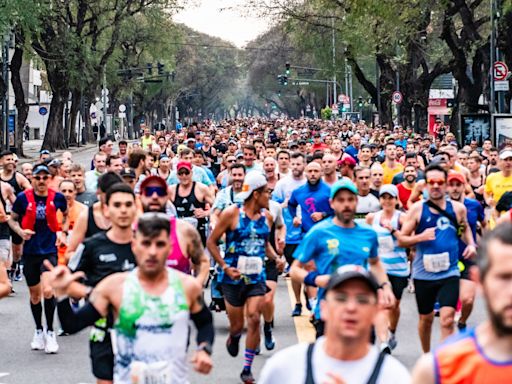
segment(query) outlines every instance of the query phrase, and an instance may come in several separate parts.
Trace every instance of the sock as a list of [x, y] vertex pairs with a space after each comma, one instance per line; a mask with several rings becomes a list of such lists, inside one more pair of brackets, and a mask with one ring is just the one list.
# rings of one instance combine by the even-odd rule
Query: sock
[[18, 270], [19, 266], [19, 262], [12, 262], [11, 267], [11, 271], [14, 276]]
[[268, 332], [271, 331], [273, 321], [270, 322], [266, 322], [265, 320], [264, 327], [264, 331]]
[[55, 306], [55, 299], [52, 295], [52, 297], [48, 299], [44, 298], [44, 307], [45, 315], [47, 326], [47, 330], [49, 331], [53, 331], [53, 323], [56, 304]]
[[250, 371], [251, 369], [252, 363], [254, 359], [255, 355], [255, 350], [245, 348], [245, 361], [243, 369], [247, 371]]
[[42, 321], [42, 306], [40, 301], [39, 303], [35, 304], [30, 303], [32, 313], [34, 320], [36, 324], [36, 329], [39, 330], [43, 330]]

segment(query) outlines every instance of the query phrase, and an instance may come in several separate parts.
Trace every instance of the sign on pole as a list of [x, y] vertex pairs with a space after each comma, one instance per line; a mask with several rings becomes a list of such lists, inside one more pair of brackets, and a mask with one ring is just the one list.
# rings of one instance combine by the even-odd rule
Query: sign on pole
[[401, 92], [399, 91], [395, 91], [392, 95], [392, 100], [394, 104], [401, 104], [403, 100], [403, 96]]
[[501, 80], [499, 81], [494, 81], [494, 90], [497, 91], [504, 91], [508, 92], [509, 90], [509, 81], [507, 80]]
[[45, 107], [40, 107], [39, 110], [39, 114], [43, 116], [45, 116], [48, 112], [47, 108]]
[[502, 81], [507, 79], [508, 73], [509, 71], [507, 66], [505, 62], [500, 61], [496, 61], [493, 66], [493, 70], [494, 80], [498, 81]]

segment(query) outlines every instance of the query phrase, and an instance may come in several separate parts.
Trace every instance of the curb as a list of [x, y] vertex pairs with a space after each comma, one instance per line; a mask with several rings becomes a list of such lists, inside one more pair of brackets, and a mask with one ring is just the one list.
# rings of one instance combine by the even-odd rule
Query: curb
[[[51, 153], [52, 157], [56, 157], [60, 156], [64, 152], [68, 151], [73, 154], [83, 152], [88, 150], [92, 148], [97, 148], [97, 143], [89, 143], [85, 145], [78, 147], [72, 147], [68, 149], [63, 150], [59, 150]], [[38, 152], [28, 151], [25, 154], [26, 158], [19, 158], [18, 165], [26, 163], [32, 163], [38, 158]]]

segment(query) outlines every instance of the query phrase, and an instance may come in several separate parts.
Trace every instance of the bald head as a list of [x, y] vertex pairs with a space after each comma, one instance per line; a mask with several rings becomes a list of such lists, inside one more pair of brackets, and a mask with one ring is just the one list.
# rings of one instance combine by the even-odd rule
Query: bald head
[[308, 164], [305, 171], [307, 180], [309, 184], [314, 185], [319, 184], [317, 183], [321, 180], [322, 170], [322, 166], [318, 163], [313, 161]]

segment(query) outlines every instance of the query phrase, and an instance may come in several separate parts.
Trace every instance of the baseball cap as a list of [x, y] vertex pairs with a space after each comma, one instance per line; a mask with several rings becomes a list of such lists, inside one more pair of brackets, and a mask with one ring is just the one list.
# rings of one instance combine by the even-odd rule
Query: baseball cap
[[392, 184], [385, 184], [383, 185], [382, 185], [379, 191], [379, 197], [382, 196], [387, 193], [388, 194], [393, 197], [396, 198], [398, 197], [398, 190], [396, 186]]
[[358, 194], [358, 191], [356, 186], [351, 180], [347, 179], [341, 179], [336, 182], [332, 185], [330, 194], [330, 198], [333, 199], [340, 190], [347, 190], [351, 192], [356, 195]]
[[189, 170], [190, 172], [192, 168], [192, 167], [191, 163], [187, 161], [179, 161], [176, 166], [177, 173], [180, 169], [184, 168]]
[[237, 141], [233, 139], [231, 139], [228, 141], [228, 145], [232, 144], [237, 145]]
[[45, 172], [49, 174], [50, 172], [48, 168], [45, 164], [39, 164], [35, 166], [32, 173], [35, 175], [41, 172]]
[[155, 175], [151, 175], [143, 180], [140, 187], [141, 191], [146, 188], [147, 185], [153, 182], [159, 183], [161, 187], [167, 188], [167, 184], [165, 180], [159, 176]]
[[126, 167], [128, 168], [123, 168], [120, 173], [120, 176], [123, 177], [127, 177], [136, 178], [136, 176], [135, 172], [132, 168]]
[[344, 155], [343, 153], [341, 160], [337, 163], [340, 165], [349, 165], [355, 167], [357, 163], [355, 159], [351, 156], [350, 155], [345, 153]]
[[466, 184], [466, 180], [463, 174], [460, 173], [455, 171], [452, 171], [448, 173], [448, 177], [447, 179], [448, 183], [452, 181], [458, 181], [462, 184]]
[[41, 149], [40, 154], [50, 154], [50, 151], [45, 149], [43, 150], [42, 151]]
[[357, 279], [361, 280], [367, 283], [368, 285], [375, 294], [377, 293], [380, 287], [377, 281], [373, 275], [367, 270], [363, 267], [358, 265], [350, 265], [344, 265], [336, 269], [329, 279], [326, 289], [328, 291], [333, 289], [337, 287], [343, 283], [350, 280]]
[[439, 165], [447, 162], [446, 159], [446, 155], [436, 155], [432, 160], [430, 164], [431, 165]]
[[267, 185], [267, 180], [265, 176], [259, 171], [251, 171], [244, 177], [244, 182], [242, 187], [242, 191], [237, 196], [240, 200], [244, 200], [248, 199], [252, 192], [266, 185]]
[[49, 166], [59, 167], [61, 164], [60, 160], [56, 159], [52, 159], [51, 161], [46, 164]]
[[502, 160], [512, 157], [512, 150], [508, 149], [504, 149], [506, 150], [501, 151], [499, 157]]

